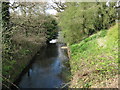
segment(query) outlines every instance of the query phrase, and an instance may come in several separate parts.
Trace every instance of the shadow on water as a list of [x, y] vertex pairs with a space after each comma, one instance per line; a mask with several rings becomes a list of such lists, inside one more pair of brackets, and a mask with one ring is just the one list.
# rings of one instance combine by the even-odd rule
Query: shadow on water
[[[62, 45], [58, 44], [51, 44], [49, 45], [48, 45], [46, 49], [45, 48], [44, 52], [38, 52], [33, 60], [33, 61], [30, 65], [26, 70], [26, 71], [21, 74], [19, 79], [15, 82], [21, 89], [26, 88], [61, 88], [61, 87], [65, 82], [66, 84], [66, 77], [67, 77], [65, 72], [70, 72], [70, 70], [66, 67], [64, 62], [68, 62], [68, 59], [64, 52], [64, 50], [61, 50], [60, 46]], [[42, 56], [40, 55], [43, 54]], [[64, 74], [66, 75], [63, 75]]]

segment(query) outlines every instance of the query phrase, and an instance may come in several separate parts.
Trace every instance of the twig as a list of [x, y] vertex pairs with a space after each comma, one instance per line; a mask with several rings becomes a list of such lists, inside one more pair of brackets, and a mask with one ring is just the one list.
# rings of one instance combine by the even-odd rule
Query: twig
[[7, 85], [3, 84], [4, 86], [10, 90], [11, 90]]
[[8, 82], [18, 89], [20, 88], [17, 86], [8, 79], [5, 77], [1, 75], [0, 76], [2, 77]]
[[60, 88], [63, 88], [67, 86], [67, 85], [71, 83], [69, 82], [67, 83], [66, 83]]

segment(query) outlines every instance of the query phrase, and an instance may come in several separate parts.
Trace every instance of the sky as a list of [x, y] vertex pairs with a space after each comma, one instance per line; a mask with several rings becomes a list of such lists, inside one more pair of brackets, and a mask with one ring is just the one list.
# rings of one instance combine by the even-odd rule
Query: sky
[[[49, 8], [46, 10], [47, 15], [48, 14], [56, 15], [57, 13], [57, 11], [53, 9]], [[53, 1], [61, 1], [59, 0], [39, 0], [41, 1], [45, 1], [51, 4], [52, 5], [54, 5]], [[113, 0], [107, 0], [107, 1], [106, 5], [109, 6], [109, 2]], [[17, 0], [15, 0], [10, 0], [10, 2], [13, 2]], [[61, 0], [63, 1], [65, 0]], [[27, 1], [28, 0], [26, 0], [26, 1]], [[31, 1], [32, 0], [30, 0], [30, 1]], [[90, 0], [88, 0], [88, 1], [89, 1]]]
[[57, 13], [57, 11], [53, 9], [48, 9], [45, 11], [49, 14], [56, 15]]
[[[56, 15], [57, 13], [57, 11], [53, 9], [49, 8], [46, 10], [47, 15], [48, 14]], [[52, 5], [55, 4], [51, 1], [53, 0], [45, 0]], [[10, 0], [11, 4], [12, 3], [17, 0]]]

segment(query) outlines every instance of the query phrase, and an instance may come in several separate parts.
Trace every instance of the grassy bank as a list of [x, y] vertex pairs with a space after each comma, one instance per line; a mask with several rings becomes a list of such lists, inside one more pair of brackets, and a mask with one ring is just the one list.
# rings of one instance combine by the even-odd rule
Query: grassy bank
[[71, 58], [70, 62], [72, 75], [73, 78], [72, 78], [70, 87], [73, 88], [108, 88], [114, 88], [118, 87], [117, 80], [118, 82], [118, 76], [117, 78], [118, 72], [118, 25], [116, 25], [107, 30], [103, 30], [81, 41], [80, 43], [76, 44], [70, 46], [71, 52]]

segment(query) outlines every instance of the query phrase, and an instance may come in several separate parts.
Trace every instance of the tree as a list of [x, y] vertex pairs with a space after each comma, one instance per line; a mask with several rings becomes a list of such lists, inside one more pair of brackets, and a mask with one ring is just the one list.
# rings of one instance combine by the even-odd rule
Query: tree
[[[36, 48], [38, 46], [45, 45], [45, 42], [50, 41], [48, 40], [56, 38], [58, 30], [58, 28], [57, 23], [53, 17], [47, 15], [45, 11], [46, 7], [46, 3], [25, 3], [20, 2], [18, 3], [10, 4], [6, 2], [3, 2], [2, 5], [2, 23], [3, 27], [2, 38], [3, 39], [2, 46], [2, 66], [2, 75], [10, 81], [13, 82], [15, 75], [12, 75], [16, 65], [19, 65], [19, 58], [15, 58], [16, 56], [14, 55], [18, 54], [22, 56], [23, 56], [24, 51], [28, 51], [30, 50], [28, 45], [25, 44], [28, 42], [30, 42], [30, 44], [35, 44]], [[3, 79], [3, 88], [4, 86], [8, 88], [11, 86], [11, 83], [7, 82], [6, 79]], [[19, 41], [19, 39], [13, 38], [17, 36], [18, 37], [22, 37], [20, 38], [23, 42], [24, 40], [24, 44]], [[10, 8], [11, 12], [9, 12], [9, 8]], [[32, 53], [32, 51], [29, 52]], [[22, 66], [19, 67], [22, 68]], [[4, 89], [6, 90], [6, 88]]]
[[100, 30], [109, 28], [111, 25], [115, 23], [116, 12], [114, 8], [113, 9], [114, 3], [111, 3], [111, 5], [109, 7], [105, 5], [107, 4], [103, 2], [99, 3], [91, 2], [92, 3], [82, 2], [78, 2], [80, 3], [74, 2], [75, 3], [71, 2], [73, 3], [66, 3], [67, 5], [66, 9], [62, 12], [58, 15], [60, 15], [59, 18], [60, 22], [59, 24], [61, 27], [63, 34], [64, 38], [65, 36], [66, 42], [67, 42], [71, 44], [76, 43], [87, 37]]
[[55, 0], [53, 0], [53, 4], [50, 6], [51, 8], [57, 10], [55, 11], [60, 12], [64, 11], [67, 6], [65, 3], [66, 2], [59, 1], [59, 2]]
[[9, 6], [9, 2], [2, 2], [2, 18], [3, 24], [3, 28], [7, 30], [9, 25], [8, 26], [10, 17]]
[[55, 19], [56, 18], [54, 18], [51, 16], [47, 16], [46, 18], [46, 22], [44, 23], [46, 31], [47, 37], [47, 42], [48, 42], [53, 39], [56, 39], [58, 35], [58, 29], [59, 31], [58, 25]]

